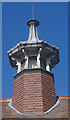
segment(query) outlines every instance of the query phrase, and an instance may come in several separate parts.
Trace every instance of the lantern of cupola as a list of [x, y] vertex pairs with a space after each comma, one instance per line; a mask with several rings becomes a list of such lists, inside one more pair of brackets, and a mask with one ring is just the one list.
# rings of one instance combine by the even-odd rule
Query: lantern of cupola
[[37, 32], [37, 26], [39, 25], [39, 21], [35, 20], [29, 20], [27, 23], [27, 24], [30, 28], [28, 40], [27, 41], [18, 43], [17, 45], [8, 51], [8, 55], [10, 60], [10, 62], [12, 66], [12, 67], [16, 68], [18, 73], [24, 69], [28, 69], [29, 68], [33, 69], [34, 68], [41, 68], [45, 70], [50, 71], [59, 61], [59, 49], [54, 46], [53, 46], [50, 44], [42, 40], [39, 40]]

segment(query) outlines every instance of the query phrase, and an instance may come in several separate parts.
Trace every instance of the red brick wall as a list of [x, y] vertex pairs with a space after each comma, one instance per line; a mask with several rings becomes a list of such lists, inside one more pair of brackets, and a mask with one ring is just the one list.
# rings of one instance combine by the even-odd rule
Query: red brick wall
[[[55, 91], [53, 77], [42, 71], [39, 72], [38, 70], [38, 72], [24, 73], [17, 77], [16, 79], [16, 76], [14, 82], [13, 95], [12, 104], [16, 109], [24, 114], [31, 114], [42, 113], [44, 112], [54, 105], [56, 101]], [[20, 74], [19, 72], [18, 76]]]
[[56, 102], [56, 98], [54, 84], [54, 78], [44, 73], [42, 73], [42, 78], [41, 76], [42, 83], [42, 87], [43, 101], [43, 111], [45, 112], [53, 106]]

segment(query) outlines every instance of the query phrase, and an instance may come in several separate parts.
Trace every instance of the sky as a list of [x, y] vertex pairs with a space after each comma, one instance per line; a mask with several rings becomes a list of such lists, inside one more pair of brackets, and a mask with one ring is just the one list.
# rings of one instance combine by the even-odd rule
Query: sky
[[68, 3], [62, 2], [43, 2], [45, 3], [37, 2], [34, 3], [30, 2], [10, 2], [12, 3], [7, 2], [6, 3], [2, 3], [2, 98], [12, 98], [13, 87], [14, 81], [14, 76], [16, 73], [17, 72], [10, 64], [7, 52], [9, 50], [21, 41], [26, 41], [28, 38], [29, 31], [29, 27], [27, 25], [27, 21], [33, 18], [32, 15], [32, 3], [34, 6], [34, 18], [38, 20], [40, 23], [40, 24], [37, 29], [38, 33], [38, 36], [40, 40], [43, 40], [59, 48], [59, 50], [60, 62], [52, 69], [53, 75], [54, 73], [55, 87], [56, 95], [61, 96], [69, 95], [68, 94]]

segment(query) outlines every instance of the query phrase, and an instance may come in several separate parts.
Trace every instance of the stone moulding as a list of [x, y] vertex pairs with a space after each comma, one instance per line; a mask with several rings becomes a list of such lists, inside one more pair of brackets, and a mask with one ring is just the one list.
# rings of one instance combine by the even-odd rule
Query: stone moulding
[[48, 74], [48, 75], [53, 77], [53, 73], [48, 71], [43, 70], [45, 69], [39, 68], [28, 69], [30, 68], [26, 69], [24, 69], [20, 72], [14, 75], [14, 79], [15, 79], [24, 74], [25, 73], [37, 73], [42, 72]]

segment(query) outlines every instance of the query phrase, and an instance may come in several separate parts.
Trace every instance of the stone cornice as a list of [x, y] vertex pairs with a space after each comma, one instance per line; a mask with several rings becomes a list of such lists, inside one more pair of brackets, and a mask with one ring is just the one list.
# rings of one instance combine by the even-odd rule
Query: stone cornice
[[24, 74], [25, 73], [39, 73], [44, 72], [42, 73], [48, 74], [48, 75], [53, 77], [53, 73], [52, 73], [41, 68], [34, 68], [32, 69], [24, 69], [20, 72], [14, 75], [14, 77], [15, 79]]

